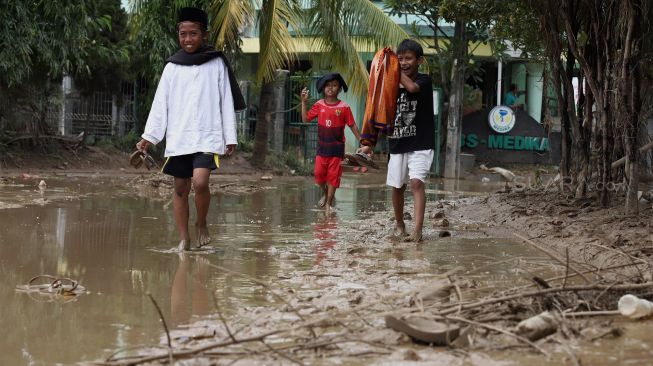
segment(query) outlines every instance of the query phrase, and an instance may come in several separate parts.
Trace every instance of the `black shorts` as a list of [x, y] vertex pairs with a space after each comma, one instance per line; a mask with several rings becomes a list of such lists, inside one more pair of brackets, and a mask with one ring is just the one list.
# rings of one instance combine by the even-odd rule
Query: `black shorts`
[[179, 178], [191, 178], [193, 175], [193, 169], [198, 168], [204, 168], [212, 170], [216, 169], [219, 165], [218, 155], [211, 153], [203, 153], [199, 152], [199, 153], [168, 157], [163, 165], [162, 172], [169, 175]]

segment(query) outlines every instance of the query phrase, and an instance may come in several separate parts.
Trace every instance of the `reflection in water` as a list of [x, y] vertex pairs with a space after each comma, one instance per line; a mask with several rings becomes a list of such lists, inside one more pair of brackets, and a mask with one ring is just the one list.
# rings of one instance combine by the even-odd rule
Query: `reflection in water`
[[[187, 324], [192, 316], [198, 316], [207, 315], [210, 309], [209, 304], [209, 291], [206, 286], [208, 273], [210, 262], [205, 258], [201, 256], [195, 256], [191, 260], [188, 254], [184, 253], [178, 253], [179, 263], [171, 287], [171, 311], [172, 325]], [[189, 278], [192, 283], [190, 287], [188, 286]], [[188, 300], [190, 297], [190, 307]]]
[[[383, 183], [384, 177], [357, 176], [358, 181], [345, 177], [336, 195], [337, 215], [327, 218], [315, 207], [320, 191], [311, 183], [277, 183], [262, 191], [242, 196], [219, 194], [214, 197], [209, 214], [209, 224], [217, 253], [196, 255], [164, 254], [147, 249], [168, 249], [176, 245], [175, 226], [171, 211], [163, 206], [167, 203], [135, 197], [117, 182], [67, 177], [65, 182], [51, 178], [42, 197], [35, 189], [0, 186], [0, 202], [15, 203], [23, 197], [48, 200], [48, 204], [0, 210], [0, 320], [0, 329], [7, 330], [0, 345], [0, 365], [72, 363], [97, 359], [111, 352], [104, 350], [157, 342], [162, 331], [158, 316], [145, 294], [150, 292], [161, 307], [166, 318], [176, 325], [188, 322], [212, 311], [211, 291], [215, 291], [218, 302], [226, 314], [238, 308], [269, 303], [266, 292], [248, 280], [214, 270], [211, 263], [257, 278], [275, 276], [279, 273], [323, 264], [329, 251], [337, 247], [339, 239], [334, 233], [336, 227], [349, 220], [364, 217], [367, 211], [387, 211], [389, 194]], [[424, 244], [422, 249], [400, 250], [395, 255], [399, 258], [427, 257], [437, 272], [461, 264], [461, 253], [486, 255], [491, 259], [479, 260], [478, 265], [501, 258], [503, 253], [516, 249], [511, 243], [469, 242], [451, 240]], [[23, 284], [38, 273], [77, 279], [90, 291], [71, 303], [39, 303], [13, 290], [16, 285]], [[314, 261], [280, 261], [277, 252], [298, 249], [314, 252]], [[503, 281], [511, 278], [507, 266], [496, 271]], [[439, 182], [432, 182], [426, 189], [443, 190]], [[431, 194], [429, 200], [438, 198]]]
[[320, 241], [315, 248], [315, 256], [314, 265], [318, 266], [325, 257], [328, 251], [334, 248], [337, 243], [336, 237], [334, 231], [337, 227], [337, 220], [335, 216], [331, 215], [324, 215], [326, 216], [320, 219], [313, 225], [314, 237]]
[[[319, 212], [313, 207], [319, 192], [311, 183], [277, 184], [263, 191], [241, 196], [218, 194], [212, 204], [209, 223], [218, 253], [179, 257], [175, 254], [162, 254], [147, 249], [168, 249], [176, 245], [174, 220], [163, 202], [134, 197], [117, 183], [71, 178], [61, 182], [51, 177], [42, 197], [38, 191], [21, 187], [0, 186], [0, 202], [23, 203], [27, 207], [0, 210], [0, 274], [4, 280], [0, 282], [0, 329], [11, 329], [0, 344], [0, 365], [71, 363], [100, 358], [105, 348], [117, 348], [158, 341], [161, 330], [158, 316], [145, 294], [150, 292], [173, 324], [185, 323], [212, 310], [211, 290], [215, 290], [218, 299], [226, 314], [232, 309], [269, 302], [266, 292], [245, 279], [218, 272], [208, 265], [212, 263], [255, 277], [266, 277], [280, 270], [280, 263], [269, 249], [299, 246], [312, 238], [311, 224]], [[71, 304], [38, 303], [13, 289], [39, 273], [77, 279], [90, 291]], [[355, 189], [342, 189], [339, 198], [341, 217], [354, 217], [372, 204], [381, 206], [386, 197], [383, 191], [357, 193]], [[36, 199], [47, 200], [45, 205], [33, 205]]]

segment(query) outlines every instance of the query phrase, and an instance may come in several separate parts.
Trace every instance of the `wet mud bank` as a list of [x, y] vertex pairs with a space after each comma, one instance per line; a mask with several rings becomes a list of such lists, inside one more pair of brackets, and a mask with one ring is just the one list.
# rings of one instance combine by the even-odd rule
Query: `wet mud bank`
[[[390, 209], [364, 213], [363, 218], [348, 221], [318, 213], [313, 228], [313, 238], [291, 247], [268, 247], [267, 253], [281, 263], [276, 273], [256, 278], [230, 270], [208, 258], [210, 268], [250, 282], [269, 299], [265, 304], [224, 310], [214, 298], [214, 312], [209, 316], [162, 335], [160, 345], [122, 351], [94, 364], [166, 364], [172, 359], [183, 365], [344, 364], [350, 365], [491, 364], [609, 364], [620, 361], [644, 362], [652, 357], [644, 330], [651, 320], [628, 320], [615, 312], [618, 299], [627, 292], [651, 300], [653, 285], [651, 278], [651, 209], [644, 207], [639, 218], [619, 217], [619, 208], [600, 209], [590, 200], [568, 201], [553, 193], [531, 191], [507, 194], [493, 194], [469, 198], [428, 201], [423, 243], [406, 243], [391, 235], [394, 225]], [[407, 213], [408, 230], [412, 223]]]
[[[653, 210], [650, 203], [640, 201], [640, 213], [638, 217], [627, 216], [623, 215], [623, 201], [618, 197], [614, 198], [611, 207], [606, 208], [600, 207], [594, 197], [575, 199], [562, 197], [558, 192], [547, 192], [543, 190], [535, 190], [460, 199], [456, 208], [450, 214], [459, 219], [474, 222], [483, 222], [496, 235], [513, 236], [522, 241], [526, 238], [566, 260], [567, 252], [572, 261], [600, 268], [637, 263], [650, 263], [653, 258]], [[614, 273], [621, 275], [640, 275], [647, 280], [651, 280], [651, 273], [640, 273], [636, 266], [627, 266]]]

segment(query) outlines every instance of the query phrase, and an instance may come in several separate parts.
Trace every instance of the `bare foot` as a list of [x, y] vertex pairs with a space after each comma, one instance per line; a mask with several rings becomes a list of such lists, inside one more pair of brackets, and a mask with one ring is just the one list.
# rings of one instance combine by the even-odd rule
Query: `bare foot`
[[179, 243], [177, 248], [178, 252], [189, 251], [191, 245], [190, 240], [181, 240]]
[[209, 244], [212, 240], [209, 234], [208, 229], [207, 227], [197, 227], [196, 230], [196, 237], [198, 249], [205, 245]]
[[423, 238], [422, 239], [422, 235], [421, 231], [419, 232], [413, 231], [413, 232], [403, 240], [406, 242], [421, 242]]
[[327, 197], [327, 193], [325, 191], [324, 193], [318, 202], [318, 206], [320, 207], [324, 207], [325, 206]]
[[325, 211], [326, 215], [331, 215], [329, 214], [334, 213], [334, 209], [333, 206], [327, 204], [325, 205], [326, 209]]
[[393, 232], [393, 236], [402, 239], [408, 236], [407, 231], [406, 233], [405, 225], [397, 225], [394, 230]]

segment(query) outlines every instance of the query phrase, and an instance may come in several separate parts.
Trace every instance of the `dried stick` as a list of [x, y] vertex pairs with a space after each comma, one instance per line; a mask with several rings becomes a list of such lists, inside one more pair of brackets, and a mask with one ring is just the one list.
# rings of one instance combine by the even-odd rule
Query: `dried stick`
[[170, 365], [172, 365], [174, 359], [173, 354], [170, 334], [165, 319], [161, 310], [157, 303], [151, 294], [152, 293], [147, 293], [147, 295], [150, 299], [154, 305], [159, 315], [160, 319], [162, 323], [167, 337], [168, 353]]
[[604, 295], [605, 293], [609, 291], [609, 289], [615, 285], [617, 285], [618, 282], [614, 282], [611, 284], [598, 294], [595, 298], [593, 302], [595, 303], [593, 304], [597, 304], [600, 297]]
[[592, 311], [570, 312], [562, 312], [561, 314], [566, 317], [586, 317], [601, 316], [605, 316], [620, 315], [621, 313], [617, 310], [611, 311], [613, 310], [610, 310], [606, 311]]
[[[632, 266], [637, 266], [642, 264], [629, 263], [627, 264], [623, 264], [606, 267], [602, 269], [598, 269], [597, 271], [602, 271], [622, 268]], [[553, 277], [545, 280], [545, 281], [550, 282], [559, 280], [567, 278], [572, 278], [578, 276], [578, 274], [569, 274], [569, 275]], [[516, 291], [536, 286], [533, 284], [529, 284], [520, 287], [516, 287], [505, 291], [503, 293], [510, 291]], [[587, 274], [595, 273], [597, 270], [588, 270], [582, 273]]]
[[566, 286], [567, 280], [569, 277], [569, 248], [567, 247], [565, 247], [566, 257], [565, 276], [562, 284], [562, 288], [565, 288]]
[[[477, 268], [475, 268], [468, 270], [463, 274], [468, 275], [472, 273], [477, 272], [483, 269], [501, 264], [521, 259], [522, 258], [514, 257], [503, 260], [490, 263]], [[484, 256], [482, 257], [486, 257], [488, 256]]]
[[[272, 289], [271, 285], [263, 281], [247, 275], [242, 273], [237, 272], [221, 266], [213, 264], [208, 264], [211, 266], [222, 271], [230, 273], [247, 279], [263, 287], [267, 290], [274, 296], [288, 306], [302, 321], [307, 321], [296, 308], [291, 304], [282, 296]], [[309, 326], [309, 330], [314, 338], [317, 337], [313, 329]]]
[[[544, 253], [561, 263], [564, 267], [565, 262], [555, 254], [549, 251], [533, 241], [519, 234], [513, 233], [514, 236]], [[569, 267], [581, 277], [588, 283], [592, 282], [581, 272], [581, 271], [570, 265]]]
[[[109, 362], [114, 361], [114, 357], [124, 352], [125, 352], [133, 350], [137, 350], [146, 347], [146, 345], [134, 345], [136, 346], [131, 346], [122, 348], [117, 350], [108, 356], [104, 361]], [[121, 358], [122, 360], [130, 358], [139, 358], [143, 356], [138, 356], [134, 355], [136, 356], [125, 356]], [[155, 348], [158, 347], [162, 348], [162, 346], [151, 346], [151, 348]]]
[[[458, 316], [462, 310], [463, 299], [461, 291], [458, 285], [456, 284], [454, 284], [454, 289], [455, 287], [456, 293], [460, 304], [457, 312]], [[452, 282], [453, 284], [453, 281]]]
[[[236, 342], [232, 341], [233, 340], [219, 342], [208, 344], [201, 347], [173, 352], [173, 356], [180, 358], [185, 357], [192, 356], [214, 348], [222, 347], [237, 344], [252, 342], [258, 342], [272, 335], [290, 331], [301, 328], [300, 326], [291, 328], [276, 330], [268, 332], [255, 336], [240, 339]], [[166, 354], [161, 354], [157, 355], [145, 356], [142, 358], [130, 361], [123, 361], [119, 360], [112, 362], [94, 363], [97, 365], [113, 366], [136, 365], [165, 359], [168, 355]]]
[[211, 291], [212, 297], [219, 317], [229, 337], [232, 341], [236, 343], [238, 341], [237, 340], [234, 335], [231, 331], [223, 315], [219, 304], [217, 299], [215, 295], [215, 291]]
[[643, 264], [647, 265], [648, 267], [649, 263], [648, 262], [640, 258], [638, 258], [629, 254], [625, 252], [599, 244], [588, 242], [587, 245], [595, 246], [606, 250], [611, 251], [617, 254], [625, 255], [626, 256], [633, 261], [639, 261]]
[[[608, 286], [595, 284], [594, 285], [580, 286], [572, 286], [565, 288], [551, 288], [517, 294], [485, 300], [470, 304], [463, 304], [462, 307], [465, 310], [516, 299], [520, 298], [541, 296], [546, 294], [564, 292], [568, 291], [570, 292], [596, 290], [603, 290], [610, 289], [616, 291], [645, 289], [653, 287], [653, 282], [647, 282], [645, 283]], [[450, 314], [457, 311], [459, 304], [452, 304], [449, 308], [443, 310], [439, 313], [442, 315]]]
[[549, 353], [540, 347], [529, 340], [523, 337], [511, 332], [501, 328], [490, 325], [467, 319], [462, 317], [444, 316], [439, 316], [424, 316], [428, 318], [441, 319], [447, 319], [461, 322], [484, 328], [498, 332], [507, 335], [516, 339], [532, 347], [547, 357], [549, 357]]
[[274, 353], [292, 362], [302, 366], [304, 365], [302, 362], [280, 351], [269, 345], [263, 340], [261, 340], [261, 343]]

